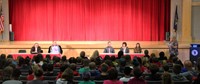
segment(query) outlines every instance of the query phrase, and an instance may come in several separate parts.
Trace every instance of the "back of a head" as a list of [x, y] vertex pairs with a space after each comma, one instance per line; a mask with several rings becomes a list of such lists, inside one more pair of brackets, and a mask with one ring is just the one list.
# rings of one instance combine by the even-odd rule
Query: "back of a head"
[[172, 79], [170, 73], [163, 73], [162, 78], [162, 84], [172, 84]]
[[38, 54], [38, 56], [41, 62], [42, 60], [43, 62], [43, 55], [42, 54]]
[[88, 72], [84, 72], [82, 75], [82, 79], [85, 81], [89, 81], [91, 76], [90, 72], [86, 71]]
[[62, 74], [61, 78], [66, 80], [67, 81], [72, 81], [74, 76], [73, 74], [73, 70], [69, 68], [65, 69], [65, 70]]
[[82, 64], [82, 60], [84, 60], [80, 57], [78, 57], [76, 58], [77, 62], [77, 63]]
[[6, 57], [8, 58], [12, 58], [14, 57], [10, 54]]
[[111, 61], [115, 61], [116, 59], [114, 55], [110, 57]]
[[164, 66], [163, 64], [163, 70], [168, 72], [169, 71], [169, 67], [166, 63]]
[[92, 70], [96, 69], [96, 65], [95, 62], [91, 62], [90, 64], [89, 62], [89, 66], [91, 70]]
[[85, 58], [85, 51], [81, 51], [80, 53], [80, 57], [83, 58]]
[[180, 74], [181, 72], [181, 65], [177, 64], [173, 65], [173, 72], [176, 74]]
[[50, 60], [51, 58], [52, 57], [48, 54], [47, 53], [46, 58]]
[[147, 55], [149, 54], [149, 51], [148, 50], [144, 50], [144, 54]]
[[69, 63], [76, 63], [78, 61], [74, 58], [76, 57], [70, 57], [69, 59]]
[[71, 62], [70, 67], [74, 72], [76, 69], [76, 64], [75, 63], [72, 63]]
[[34, 58], [34, 60], [36, 63], [40, 63], [40, 58], [37, 54]]
[[49, 71], [53, 71], [54, 67], [53, 64], [48, 64], [47, 69]]
[[67, 61], [67, 59], [65, 55], [64, 56], [63, 55], [61, 59], [62, 61], [63, 62]]
[[112, 58], [108, 55], [105, 55], [104, 60], [110, 60]]
[[83, 66], [89, 66], [90, 60], [88, 59], [83, 59]]
[[68, 65], [67, 64], [63, 64], [60, 68], [60, 72], [64, 72], [67, 67], [68, 69]]
[[108, 73], [108, 79], [111, 80], [117, 80], [118, 75], [118, 71], [114, 68], [113, 68], [109, 70]]
[[184, 65], [187, 70], [191, 70], [193, 65], [192, 66], [192, 62], [190, 60], [186, 60], [184, 63]]
[[125, 75], [129, 76], [131, 73], [132, 69], [129, 67], [125, 67], [124, 72]]
[[165, 54], [162, 50], [159, 54], [160, 58], [162, 58], [166, 55]]
[[123, 51], [119, 51], [118, 54], [118, 59], [119, 59], [124, 55]]
[[0, 57], [0, 59], [6, 59], [6, 54], [1, 54]]
[[159, 70], [159, 69], [158, 65], [154, 64], [151, 64], [150, 67], [151, 74], [156, 74]]
[[102, 65], [101, 63], [101, 71], [103, 72], [107, 72], [109, 67], [107, 64], [103, 63]]
[[18, 69], [14, 69], [12, 74], [12, 78], [15, 78], [13, 79], [18, 80], [21, 74], [21, 71]]
[[42, 77], [43, 73], [43, 71], [39, 68], [38, 70], [37, 68], [34, 72], [35, 77], [38, 79], [41, 77]]
[[131, 61], [131, 56], [130, 55], [126, 55], [125, 58], [127, 62]]
[[138, 78], [142, 76], [142, 72], [140, 68], [139, 67], [135, 67], [133, 70], [134, 76], [136, 78]]
[[3, 80], [9, 80], [13, 72], [13, 68], [10, 66], [8, 66], [4, 68], [3, 71]]

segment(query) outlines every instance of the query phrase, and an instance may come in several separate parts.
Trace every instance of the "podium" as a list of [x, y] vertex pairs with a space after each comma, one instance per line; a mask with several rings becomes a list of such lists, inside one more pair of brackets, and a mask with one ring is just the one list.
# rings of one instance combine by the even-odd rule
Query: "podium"
[[190, 61], [194, 64], [198, 63], [197, 62], [197, 60], [200, 56], [200, 44], [191, 44], [190, 51]]

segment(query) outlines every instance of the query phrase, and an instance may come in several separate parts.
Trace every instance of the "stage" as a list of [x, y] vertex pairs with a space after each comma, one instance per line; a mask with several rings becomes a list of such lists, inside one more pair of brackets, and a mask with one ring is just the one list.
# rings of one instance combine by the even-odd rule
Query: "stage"
[[[107, 45], [107, 41], [57, 41], [58, 44], [61, 45], [61, 46], [63, 50], [63, 54], [61, 55], [65, 55], [68, 57], [66, 58], [73, 57], [77, 57], [81, 51], [85, 51], [87, 56], [90, 57], [96, 49], [97, 51], [98, 49], [99, 53], [102, 53], [104, 49]], [[10, 54], [11, 53], [18, 53], [18, 50], [22, 49], [26, 50], [27, 53], [30, 53], [30, 49], [33, 45], [36, 42], [40, 45], [44, 53], [47, 53], [49, 47], [52, 43], [52, 41], [8, 41], [10, 42], [0, 42], [0, 53]], [[126, 41], [130, 50], [131, 54], [133, 52], [133, 48], [134, 48], [136, 43], [140, 43], [143, 51], [146, 49], [149, 50], [150, 53], [154, 53], [158, 56], [160, 51], [164, 51], [166, 54], [166, 56], [169, 56], [168, 45], [167, 47], [168, 42], [166, 41]], [[179, 42], [179, 57], [182, 61], [190, 59], [189, 58], [189, 53], [190, 43], [188, 42]], [[116, 54], [119, 50], [123, 41], [111, 41], [112, 42], [112, 46], [115, 48], [115, 52]]]

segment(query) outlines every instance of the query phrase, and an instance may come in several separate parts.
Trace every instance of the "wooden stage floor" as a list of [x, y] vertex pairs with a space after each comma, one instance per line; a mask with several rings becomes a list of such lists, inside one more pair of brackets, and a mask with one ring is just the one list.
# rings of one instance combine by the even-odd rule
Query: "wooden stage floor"
[[[107, 41], [57, 41], [58, 44], [62, 46], [63, 50], [63, 55], [66, 55], [68, 58], [73, 56], [76, 57], [80, 55], [78, 54], [82, 51], [85, 51], [88, 57], [92, 55], [95, 50], [97, 50], [101, 53], [102, 53], [104, 48], [106, 47], [107, 43]], [[30, 49], [33, 45], [33, 44], [37, 42], [41, 47], [45, 54], [46, 53], [47, 53], [49, 47], [52, 43], [52, 41], [10, 41], [8, 42], [0, 42], [0, 53], [10, 54], [11, 53], [18, 53], [18, 50], [23, 49], [24, 49], [28, 52], [26, 53], [30, 53]], [[128, 45], [129, 49], [130, 47], [130, 52], [133, 52], [133, 48], [134, 48], [136, 43], [140, 43], [143, 50], [144, 51], [145, 49], [149, 50], [150, 53], [155, 53], [158, 57], [159, 52], [164, 51], [166, 54], [167, 57], [169, 55], [168, 46], [167, 47], [168, 42], [166, 41], [126, 41]], [[192, 43], [186, 42], [179, 42], [179, 57], [182, 61], [190, 59], [189, 58], [189, 52], [190, 44]], [[112, 45], [115, 49], [116, 54], [119, 50], [123, 41], [112, 41]]]

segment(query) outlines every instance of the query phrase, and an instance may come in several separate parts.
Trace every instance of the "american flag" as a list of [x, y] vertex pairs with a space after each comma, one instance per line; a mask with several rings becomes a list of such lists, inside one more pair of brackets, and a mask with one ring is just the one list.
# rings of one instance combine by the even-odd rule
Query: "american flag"
[[176, 33], [178, 26], [178, 10], [176, 5], [176, 7], [174, 19], [174, 27], [173, 27]]

